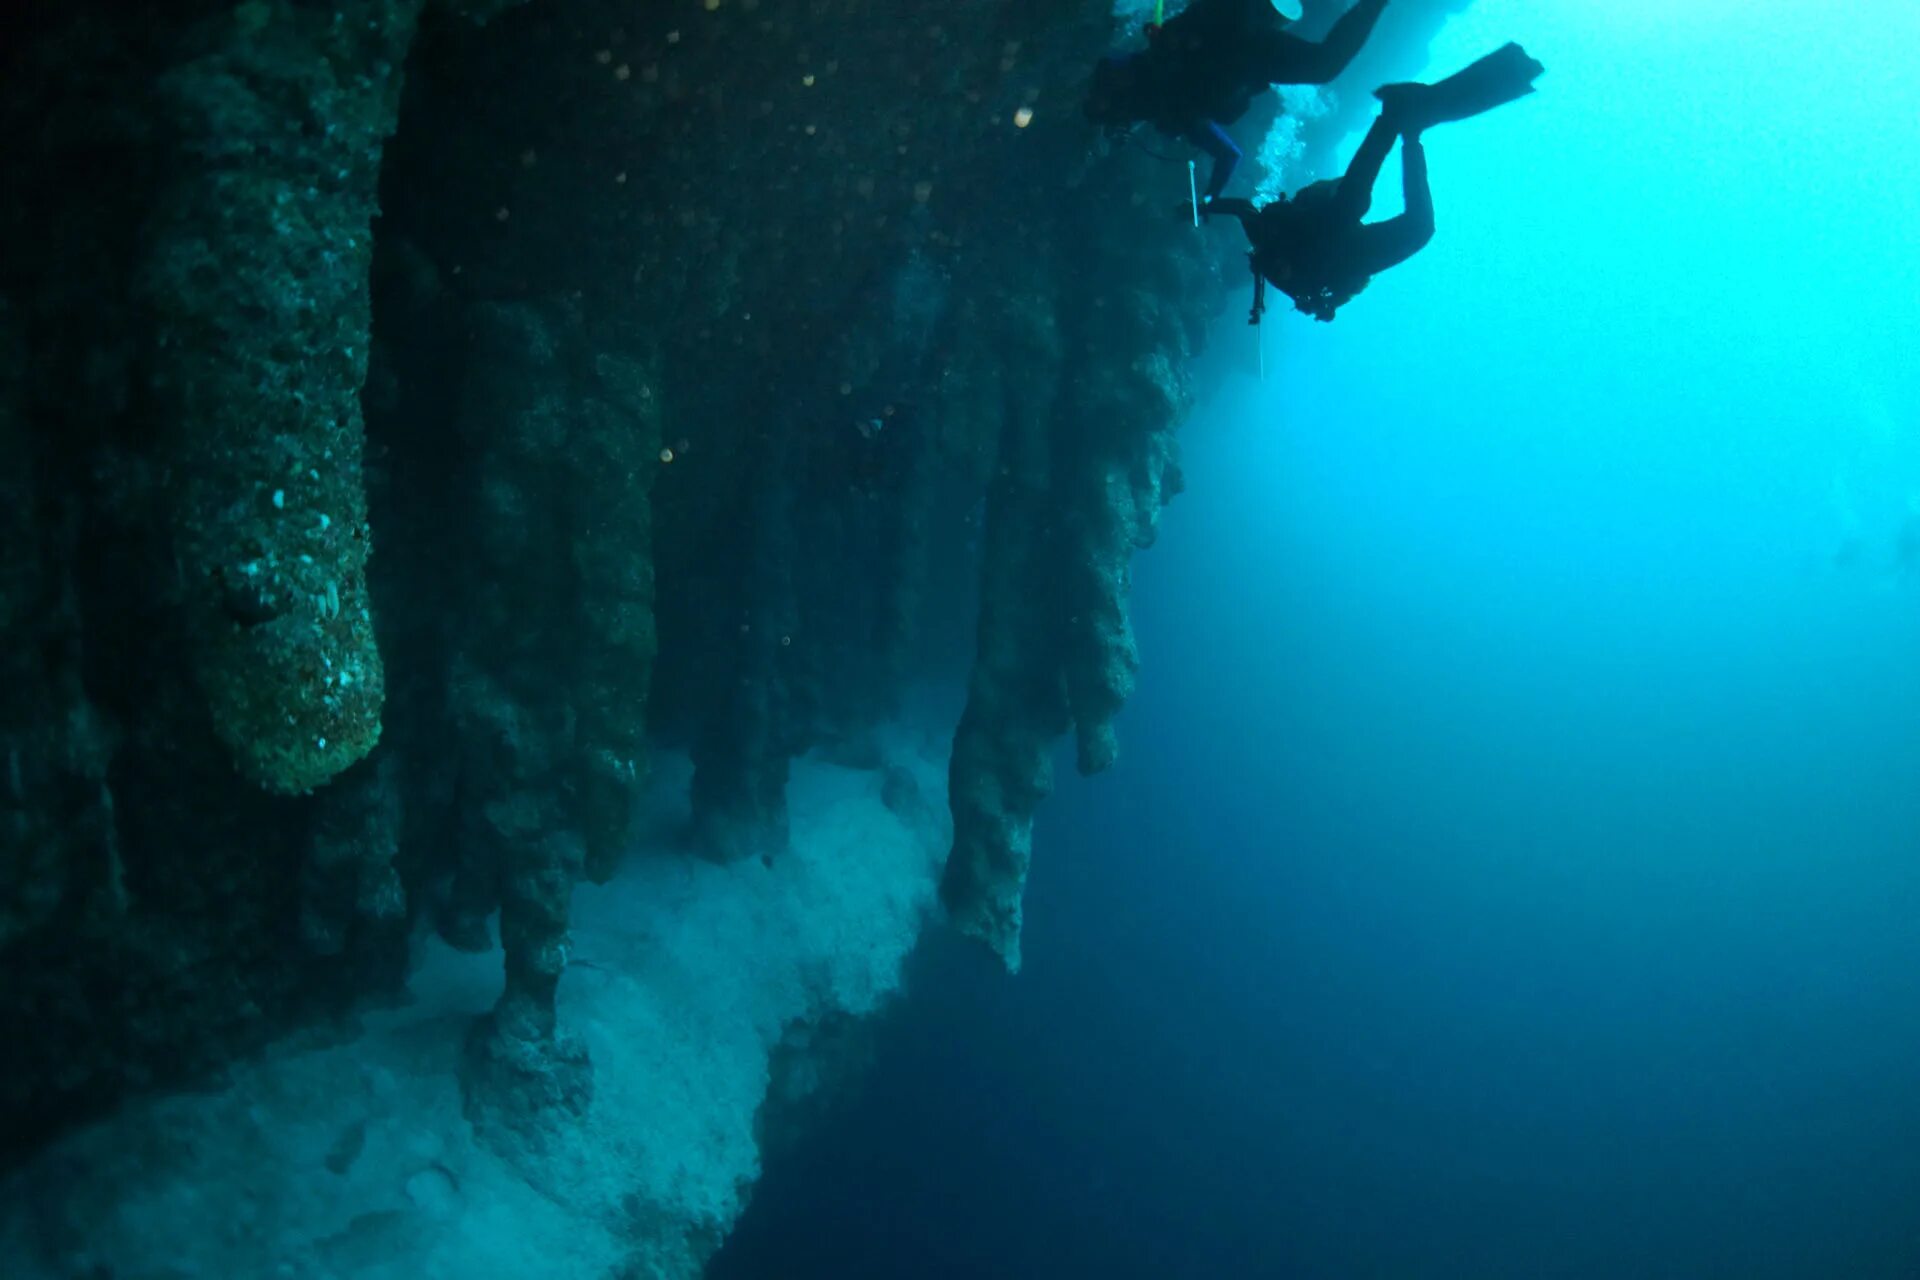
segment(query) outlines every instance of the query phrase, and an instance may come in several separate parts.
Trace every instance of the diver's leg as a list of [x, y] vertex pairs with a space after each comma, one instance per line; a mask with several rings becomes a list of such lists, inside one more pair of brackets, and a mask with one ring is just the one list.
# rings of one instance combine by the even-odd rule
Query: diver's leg
[[1334, 207], [1339, 219], [1358, 223], [1370, 207], [1373, 187], [1397, 136], [1396, 126], [1383, 114], [1373, 124], [1340, 181], [1334, 199]]
[[1183, 136], [1194, 145], [1211, 157], [1213, 161], [1207, 186], [1202, 194], [1205, 200], [1212, 201], [1224, 191], [1243, 155], [1239, 147], [1221, 125], [1211, 120], [1206, 120], [1187, 129]]
[[1517, 44], [1511, 42], [1459, 72], [1431, 84], [1413, 82], [1385, 85], [1375, 91], [1386, 111], [1405, 132], [1414, 133], [1437, 124], [1467, 119], [1531, 94], [1544, 68]]
[[1405, 191], [1405, 211], [1397, 217], [1358, 228], [1354, 239], [1356, 266], [1361, 273], [1372, 275], [1405, 261], [1429, 243], [1436, 229], [1424, 147], [1416, 137], [1403, 139], [1403, 184]]

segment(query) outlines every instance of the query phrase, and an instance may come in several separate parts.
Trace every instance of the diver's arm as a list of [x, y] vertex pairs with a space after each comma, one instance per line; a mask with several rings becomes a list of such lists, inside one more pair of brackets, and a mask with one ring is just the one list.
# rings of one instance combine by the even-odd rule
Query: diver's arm
[[1279, 36], [1273, 67], [1268, 70], [1280, 73], [1269, 76], [1271, 83], [1300, 84], [1326, 84], [1337, 78], [1354, 59], [1367, 41], [1389, 0], [1360, 0], [1335, 23], [1324, 40], [1317, 44], [1289, 36]]

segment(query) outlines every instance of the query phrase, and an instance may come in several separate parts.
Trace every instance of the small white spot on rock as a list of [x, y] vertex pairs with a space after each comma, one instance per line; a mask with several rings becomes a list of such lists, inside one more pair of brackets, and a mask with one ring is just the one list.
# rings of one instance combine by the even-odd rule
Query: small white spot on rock
[[285, 495], [283, 490], [275, 490], [272, 495], [272, 505], [277, 509], [284, 509], [285, 503]]
[[456, 1182], [444, 1167], [437, 1164], [411, 1174], [405, 1185], [405, 1192], [410, 1202], [424, 1214], [431, 1218], [445, 1220], [458, 1215], [463, 1207], [463, 1197]]

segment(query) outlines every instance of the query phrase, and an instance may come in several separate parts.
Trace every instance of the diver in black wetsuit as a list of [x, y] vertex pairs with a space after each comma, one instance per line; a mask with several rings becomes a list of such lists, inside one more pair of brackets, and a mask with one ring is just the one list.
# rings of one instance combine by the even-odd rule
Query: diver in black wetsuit
[[1334, 24], [1325, 40], [1316, 44], [1288, 34], [1271, 0], [1197, 0], [1162, 26], [1148, 28], [1149, 46], [1145, 51], [1105, 58], [1096, 68], [1085, 111], [1093, 122], [1115, 128], [1146, 122], [1207, 152], [1214, 161], [1205, 193], [1208, 199], [1222, 194], [1242, 154], [1224, 127], [1246, 114], [1256, 94], [1275, 84], [1324, 84], [1339, 76], [1364, 45], [1389, 0], [1360, 0]]
[[[1326, 322], [1370, 281], [1371, 276], [1408, 259], [1426, 245], [1434, 232], [1434, 215], [1421, 132], [1435, 124], [1469, 118], [1529, 94], [1544, 68], [1517, 44], [1510, 44], [1436, 84], [1391, 84], [1376, 91], [1384, 106], [1343, 177], [1314, 183], [1293, 196], [1257, 209], [1245, 199], [1216, 199], [1201, 211], [1238, 217], [1249, 239], [1256, 291], [1249, 324], [1257, 324], [1264, 309], [1264, 287], [1269, 281], [1292, 298], [1298, 310]], [[1397, 136], [1403, 143], [1405, 211], [1396, 217], [1370, 225], [1361, 221], [1371, 205], [1372, 187]]]

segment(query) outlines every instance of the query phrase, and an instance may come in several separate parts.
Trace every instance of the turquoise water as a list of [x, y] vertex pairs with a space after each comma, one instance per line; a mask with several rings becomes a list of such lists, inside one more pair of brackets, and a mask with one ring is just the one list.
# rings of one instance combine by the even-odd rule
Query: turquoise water
[[1439, 237], [1324, 327], [1291, 316], [1267, 331], [1264, 381], [1238, 305], [1223, 318], [1213, 357], [1224, 380], [1185, 435], [1190, 486], [1136, 572], [1144, 676], [1113, 776], [1067, 787], [1041, 821], [1023, 975], [1014, 983], [941, 946], [922, 958], [912, 1002], [884, 1027], [871, 1091], [800, 1151], [775, 1161], [717, 1275], [949, 1276], [1908, 1277], [1920, 1274], [1920, 858], [1920, 584], [1913, 561], [1920, 496], [1920, 165], [1913, 63], [1920, 18], [1911, 7], [1479, 1], [1435, 46], [1436, 73], [1514, 37], [1549, 66], [1535, 100], [1429, 135]]

